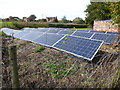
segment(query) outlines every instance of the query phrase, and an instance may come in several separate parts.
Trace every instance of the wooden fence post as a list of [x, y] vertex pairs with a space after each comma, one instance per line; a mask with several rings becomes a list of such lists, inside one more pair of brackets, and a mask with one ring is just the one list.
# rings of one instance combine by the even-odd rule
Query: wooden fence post
[[17, 60], [17, 53], [16, 46], [14, 45], [12, 46], [10, 46], [9, 49], [9, 55], [12, 69], [12, 87], [15, 88], [19, 88], [19, 82], [18, 73]]

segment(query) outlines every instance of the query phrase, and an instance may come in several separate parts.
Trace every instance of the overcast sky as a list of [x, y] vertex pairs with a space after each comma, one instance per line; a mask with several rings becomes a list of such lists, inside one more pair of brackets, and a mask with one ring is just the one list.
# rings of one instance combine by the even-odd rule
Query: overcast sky
[[17, 16], [21, 18], [23, 17], [27, 17], [31, 15], [31, 14], [35, 14], [38, 20], [38, 18], [45, 18], [46, 16], [51, 17], [57, 16], [59, 20], [64, 16], [66, 16], [68, 20], [72, 20], [76, 17], [80, 17], [84, 19], [85, 18], [85, 14], [84, 11], [89, 3], [90, 3], [90, 0], [0, 0], [0, 16], [1, 18], [5, 18], [11, 16]]

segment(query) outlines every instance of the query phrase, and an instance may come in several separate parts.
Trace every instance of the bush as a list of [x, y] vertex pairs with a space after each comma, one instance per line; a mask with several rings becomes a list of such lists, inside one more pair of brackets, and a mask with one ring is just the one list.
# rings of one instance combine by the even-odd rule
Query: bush
[[49, 24], [49, 27], [53, 27], [62, 28], [75, 28], [73, 27], [78, 28], [87, 28], [89, 26], [85, 24], [69, 24], [57, 23], [59, 24], [52, 23], [54, 24]]
[[3, 22], [2, 24], [2, 28], [5, 27], [15, 29], [21, 29], [25, 27], [35, 28], [44, 27], [48, 28], [49, 27], [62, 28], [74, 28], [72, 27], [79, 28], [86, 28], [89, 26], [85, 24], [80, 24], [66, 23], [46, 23], [32, 22]]

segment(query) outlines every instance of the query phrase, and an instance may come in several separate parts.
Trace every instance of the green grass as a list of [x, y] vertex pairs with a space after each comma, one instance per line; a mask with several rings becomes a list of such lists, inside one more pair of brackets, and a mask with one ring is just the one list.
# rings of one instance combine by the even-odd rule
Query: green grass
[[73, 66], [74, 67], [70, 70], [69, 71], [70, 66], [68, 69], [69, 64], [68, 66], [68, 63], [63, 62], [55, 64], [50, 62], [48, 63], [44, 63], [43, 66], [45, 67], [45, 71], [46, 71], [50, 74], [52, 75], [50, 76], [56, 77], [54, 78], [60, 79], [66, 75], [73, 74], [79, 70], [77, 69], [79, 69], [77, 65]]
[[5, 28], [4, 27], [13, 29], [17, 29], [15, 25], [14, 26], [13, 22], [0, 22], [1, 28]]
[[34, 52], [40, 52], [44, 50], [46, 48], [44, 46], [40, 46], [36, 48], [35, 47]]
[[77, 29], [88, 30], [92, 30], [92, 28], [75, 28]]

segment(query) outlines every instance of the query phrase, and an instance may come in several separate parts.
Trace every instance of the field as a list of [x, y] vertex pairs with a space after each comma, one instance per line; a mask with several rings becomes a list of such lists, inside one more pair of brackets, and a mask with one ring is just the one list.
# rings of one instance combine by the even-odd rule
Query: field
[[[31, 42], [18, 39], [14, 39], [14, 41], [13, 40], [10, 36], [8, 39], [7, 37], [7, 45], [13, 44], [13, 41], [15, 46], [16, 44], [17, 46], [17, 56], [19, 72], [20, 87], [23, 88], [33, 88], [31, 89], [38, 88], [112, 88], [119, 87], [119, 83], [120, 71], [118, 64], [120, 59], [120, 54], [118, 49], [117, 48], [111, 49], [111, 46], [105, 45], [103, 45], [99, 51], [96, 56], [93, 60], [93, 62], [88, 62], [88, 61], [81, 58], [79, 58], [67, 53], [51, 48], [42, 46]], [[12, 87], [11, 82], [11, 68], [9, 64], [8, 71], [8, 79], [9, 80], [5, 79], [6, 80], [4, 85], [8, 86], [8, 87]], [[6, 78], [6, 76], [3, 77]]]

